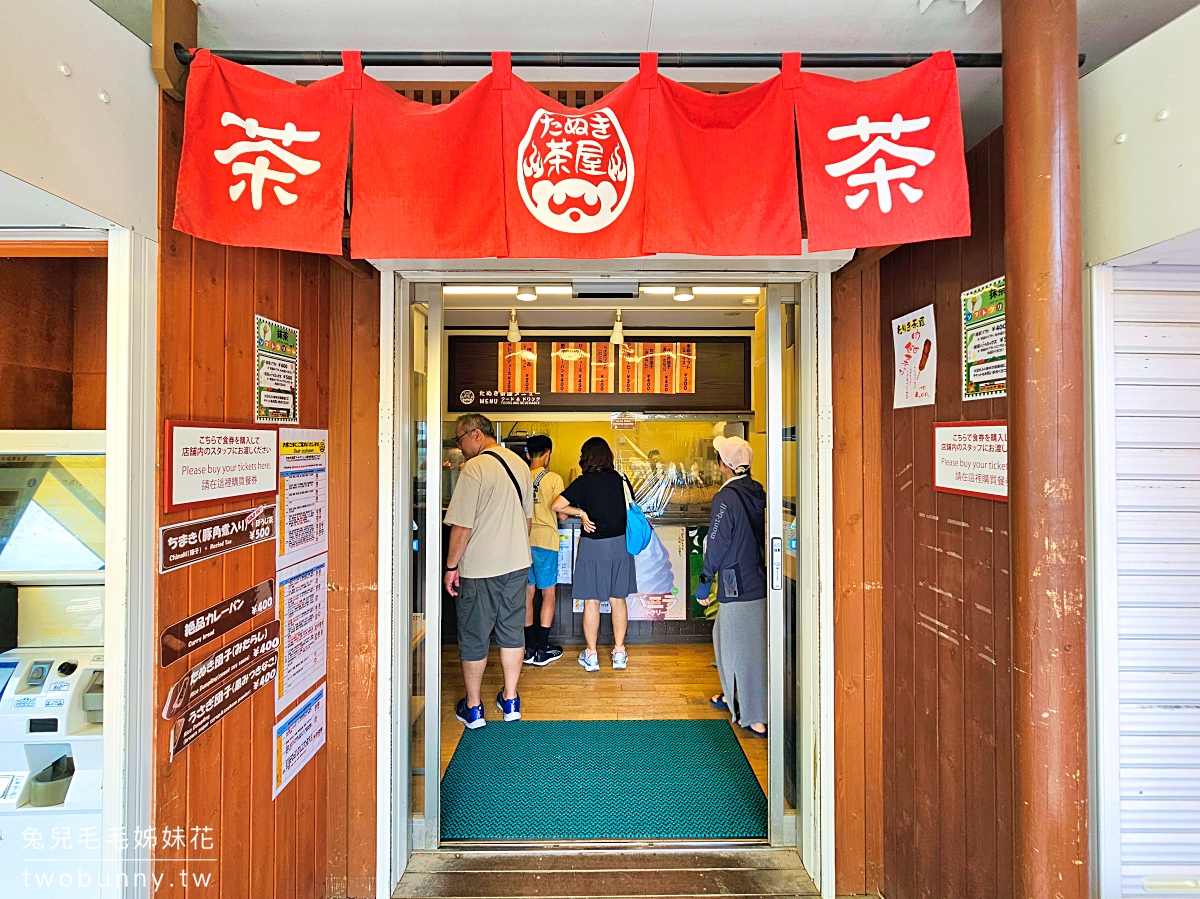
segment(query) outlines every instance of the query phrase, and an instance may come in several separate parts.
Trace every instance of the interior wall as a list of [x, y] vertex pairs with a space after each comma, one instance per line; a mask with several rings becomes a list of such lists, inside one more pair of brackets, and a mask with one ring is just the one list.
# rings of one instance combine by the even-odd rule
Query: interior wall
[[0, 429], [103, 429], [105, 425], [105, 388], [107, 301], [107, 260], [103, 258], [0, 257], [0, 385]]
[[[961, 401], [961, 292], [1004, 275], [1003, 142], [999, 130], [967, 153], [973, 227], [971, 237], [902, 246], [883, 258], [879, 271], [879, 347], [882, 405], [882, 535], [884, 731], [884, 894], [890, 899], [931, 896], [1006, 897], [1012, 895], [1012, 770], [1009, 540], [1007, 503], [937, 492], [932, 489], [933, 422], [1007, 419], [1006, 399]], [[892, 319], [933, 302], [938, 342], [936, 404], [893, 411]]]

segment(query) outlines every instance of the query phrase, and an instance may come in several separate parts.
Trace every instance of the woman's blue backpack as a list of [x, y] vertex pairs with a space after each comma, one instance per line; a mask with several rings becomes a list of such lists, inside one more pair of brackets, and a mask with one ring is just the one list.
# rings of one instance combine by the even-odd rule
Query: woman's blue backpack
[[627, 551], [635, 557], [648, 547], [651, 541], [653, 533], [652, 527], [641, 507], [634, 501], [628, 480], [622, 476], [623, 486], [627, 507], [626, 538]]

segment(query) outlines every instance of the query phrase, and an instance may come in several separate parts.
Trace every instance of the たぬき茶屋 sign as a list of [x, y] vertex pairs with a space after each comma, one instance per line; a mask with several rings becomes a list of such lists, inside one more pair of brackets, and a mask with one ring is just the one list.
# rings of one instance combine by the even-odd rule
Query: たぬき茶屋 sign
[[349, 243], [356, 258], [624, 258], [667, 253], [713, 256], [790, 256], [804, 253], [797, 170], [801, 172], [809, 251], [886, 245], [967, 235], [970, 218], [957, 74], [952, 53], [940, 52], [885, 79], [850, 81], [801, 71], [800, 53], [782, 53], [780, 73], [741, 91], [720, 95], [697, 90], [659, 74], [657, 53], [642, 53], [637, 75], [581, 109], [560, 104], [512, 73], [511, 53], [492, 53], [492, 72], [445, 105], [431, 106], [410, 100], [363, 73], [358, 54], [343, 53], [344, 72], [303, 88], [199, 51], [192, 65], [174, 225], [183, 232], [226, 243], [337, 254], [341, 248], [345, 175], [353, 140]]
[[274, 428], [167, 420], [165, 424], [165, 455], [164, 512], [170, 512], [247, 497], [271, 494], [275, 492], [278, 467], [277, 448], [277, 432]]
[[934, 423], [934, 461], [933, 490], [980, 498], [1007, 501], [1007, 425], [1005, 420]]

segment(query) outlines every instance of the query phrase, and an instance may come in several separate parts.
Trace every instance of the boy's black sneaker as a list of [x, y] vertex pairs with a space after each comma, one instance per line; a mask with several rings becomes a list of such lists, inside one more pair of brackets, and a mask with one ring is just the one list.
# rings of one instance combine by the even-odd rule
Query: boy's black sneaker
[[547, 648], [537, 650], [530, 664], [540, 667], [543, 667], [562, 658], [563, 654], [562, 648], [557, 646], [548, 646]]
[[523, 660], [524, 664], [535, 664], [536, 651], [533, 647], [526, 646], [524, 652], [524, 658]]

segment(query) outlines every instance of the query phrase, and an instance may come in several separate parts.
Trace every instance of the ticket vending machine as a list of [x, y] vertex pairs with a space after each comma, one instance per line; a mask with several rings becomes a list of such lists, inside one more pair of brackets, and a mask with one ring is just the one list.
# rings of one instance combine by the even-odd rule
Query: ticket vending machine
[[5, 453], [0, 446], [0, 881], [7, 894], [45, 899], [98, 899], [101, 892], [101, 858], [116, 851], [101, 827], [103, 753], [104, 469], [102, 452]]

